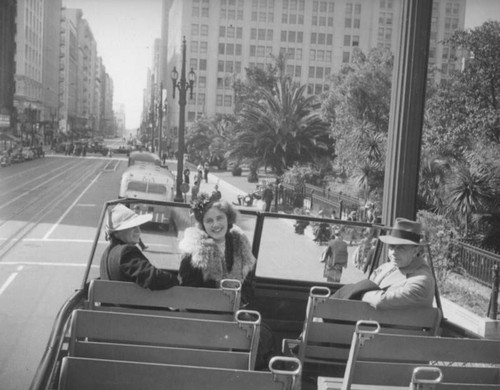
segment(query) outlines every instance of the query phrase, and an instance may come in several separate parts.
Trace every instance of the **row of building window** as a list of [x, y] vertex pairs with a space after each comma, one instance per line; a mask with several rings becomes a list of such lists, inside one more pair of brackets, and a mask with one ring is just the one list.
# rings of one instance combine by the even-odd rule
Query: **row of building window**
[[287, 58], [288, 59], [294, 60], [292, 59], [298, 60], [302, 60], [302, 49], [300, 48], [289, 48], [281, 47], [280, 49], [280, 53], [285, 54], [286, 52]]
[[204, 24], [201, 25], [197, 24], [192, 24], [191, 27], [191, 35], [193, 36], [197, 36], [199, 35], [204, 36], [208, 36], [208, 25]]
[[[380, 0], [380, 8], [383, 9], [393, 9], [393, 0]], [[435, 2], [434, 4], [436, 4]]]
[[318, 67], [310, 66], [308, 75], [309, 79], [313, 78], [320, 79], [325, 79], [329, 77], [331, 73], [331, 68], [329, 67]]
[[200, 54], [207, 54], [208, 42], [204, 41], [199, 41], [201, 42], [195, 41], [191, 41], [190, 45], [191, 51], [191, 53], [196, 54], [198, 53], [198, 49]]
[[275, 4], [274, 0], [252, 0], [252, 7], [253, 9], [258, 8], [270, 8], [270, 9], [274, 8]]
[[282, 16], [282, 21], [281, 19], [282, 24], [298, 24], [303, 25], [304, 23], [304, 15], [298, 14], [300, 15], [295, 14], [291, 14], [283, 13]]
[[243, 35], [243, 29], [244, 28], [240, 27], [235, 28], [234, 26], [220, 26], [219, 29], [219, 37], [223, 38], [227, 37], [228, 38], [233, 38], [242, 39]]
[[217, 94], [216, 97], [216, 106], [219, 106], [232, 107], [233, 97], [232, 95], [227, 95]]
[[303, 32], [301, 31], [290, 31], [282, 30], [281, 33], [281, 42], [286, 42], [295, 43], [295, 42], [299, 43], [303, 43]]
[[393, 13], [391, 12], [380, 12], [379, 15], [379, 25], [385, 25], [392, 26], [393, 22]]
[[251, 28], [250, 37], [250, 39], [255, 40], [267, 40], [272, 41], [273, 39], [274, 34], [274, 30], [270, 29], [263, 29]]
[[381, 41], [391, 41], [392, 39], [392, 28], [386, 27], [379, 27], [378, 30], [378, 40]]
[[223, 43], [219, 43], [218, 48], [218, 54], [221, 55], [235, 55], [240, 56], [242, 53], [242, 45], [240, 44], [227, 43], [227, 44]]
[[300, 11], [304, 11], [305, 7], [305, 0], [283, 0], [282, 6], [283, 10], [288, 10], [286, 9], [293, 11], [299, 10]]
[[[209, 10], [208, 5], [200, 7], [199, 7], [195, 5], [192, 8], [192, 17], [203, 17], [208, 18], [209, 16]], [[201, 9], [201, 13], [200, 11]]]
[[308, 84], [307, 87], [307, 94], [311, 95], [316, 94], [314, 95], [319, 95], [325, 92], [325, 93], [329, 91], [330, 87], [328, 84]]
[[311, 35], [310, 43], [312, 44], [325, 45], [323, 44], [332, 45], [333, 41], [333, 34], [329, 34], [312, 32]]
[[220, 17], [221, 19], [234, 20], [243, 20], [244, 16], [243, 10], [241, 9], [231, 9], [221, 8], [220, 11]]
[[218, 72], [233, 73], [241, 73], [241, 62], [239, 61], [228, 61], [218, 60]]
[[253, 22], [260, 21], [258, 22], [270, 23], [274, 23], [274, 13], [272, 12], [266, 12], [262, 11], [256, 12], [258, 11], [252, 11], [251, 16], [251, 21]]
[[316, 13], [320, 12], [321, 13], [333, 13], [334, 11], [334, 4], [333, 2], [321, 1], [313, 1], [313, 12]]
[[346, 17], [348, 15], [354, 14], [357, 15], [361, 14], [361, 4], [356, 4], [355, 3], [354, 8], [352, 3], [346, 3], [345, 10]]
[[[235, 7], [236, 5], [236, 0], [221, 0], [221, 5], [224, 6], [228, 5], [230, 7]], [[237, 3], [238, 7], [241, 8], [243, 7], [244, 1], [245, 0], [238, 0]]]
[[190, 61], [190, 68], [195, 69], [193, 70], [206, 71], [207, 69], [207, 60], [205, 59], [199, 59], [199, 62], [197, 58], [191, 58]]

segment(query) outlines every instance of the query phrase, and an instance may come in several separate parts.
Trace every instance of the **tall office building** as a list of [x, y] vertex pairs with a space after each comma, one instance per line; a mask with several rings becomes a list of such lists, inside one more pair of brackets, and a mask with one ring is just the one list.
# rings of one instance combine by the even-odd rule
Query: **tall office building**
[[[172, 86], [170, 74], [175, 65], [178, 71], [181, 66], [181, 44], [184, 36], [187, 42], [187, 72], [193, 69], [197, 77], [193, 101], [188, 99], [186, 110], [188, 123], [201, 115], [212, 116], [217, 113], [232, 113], [234, 101], [232, 79], [245, 77], [245, 68], [253, 66], [261, 68], [274, 62], [273, 56], [283, 53], [287, 54], [286, 73], [299, 83], [307, 85], [308, 94], [320, 94], [329, 90], [329, 76], [339, 71], [342, 65], [351, 62], [353, 50], [359, 47], [364, 53], [375, 47], [395, 48], [397, 43], [401, 21], [402, 2], [397, 0], [164, 0], [162, 20], [161, 73], [165, 87], [171, 91]], [[437, 77], [443, 77], [456, 66], [453, 50], [438, 42], [457, 29], [463, 29], [465, 17], [465, 0], [434, 0], [431, 49], [429, 64], [443, 70]], [[168, 93], [169, 127], [175, 127], [178, 116], [178, 106]]]
[[17, 29], [16, 36], [16, 55], [15, 88], [14, 105], [17, 111], [18, 125], [18, 132], [22, 137], [24, 142], [32, 144], [38, 142], [38, 123], [42, 109], [43, 89], [42, 81], [43, 59], [43, 32], [44, 10], [44, 0], [38, 0], [31, 1], [25, 0], [17, 0], [17, 6], [16, 25]]
[[15, 21], [17, 11], [16, 0], [5, 0], [0, 2], [0, 96], [0, 141], [13, 141], [15, 121], [14, 100], [14, 92], [15, 86], [14, 82], [16, 41], [15, 43], [16, 27]]

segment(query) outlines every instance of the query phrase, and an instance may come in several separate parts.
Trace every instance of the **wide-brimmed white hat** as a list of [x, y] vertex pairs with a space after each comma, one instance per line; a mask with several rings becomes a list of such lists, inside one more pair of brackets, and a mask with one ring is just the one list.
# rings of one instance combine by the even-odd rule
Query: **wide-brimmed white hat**
[[153, 214], [137, 214], [122, 204], [117, 204], [116, 206], [108, 210], [108, 216], [106, 226], [106, 231], [109, 233], [120, 231], [139, 226], [152, 220]]
[[379, 239], [383, 242], [390, 245], [422, 245], [425, 243], [421, 242], [422, 235], [421, 237], [422, 225], [418, 222], [403, 218], [396, 218], [394, 225], [391, 231], [390, 235], [379, 236]]

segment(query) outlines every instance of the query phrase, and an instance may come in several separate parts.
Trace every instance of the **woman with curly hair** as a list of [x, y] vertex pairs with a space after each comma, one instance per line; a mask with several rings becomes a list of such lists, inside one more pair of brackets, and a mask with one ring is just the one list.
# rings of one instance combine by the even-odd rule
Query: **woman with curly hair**
[[[184, 286], [218, 288], [222, 279], [238, 279], [242, 284], [242, 305], [250, 308], [252, 293], [250, 277], [255, 265], [256, 260], [252, 253], [250, 242], [242, 230], [235, 225], [238, 213], [230, 203], [224, 200], [214, 198], [206, 193], [201, 193], [191, 204], [193, 214], [197, 222], [195, 227], [187, 228], [179, 245], [181, 253], [181, 262], [178, 276], [180, 284]], [[275, 349], [275, 340], [271, 328], [261, 321], [260, 335], [255, 368], [260, 369], [266, 369]]]
[[180, 284], [185, 286], [218, 288], [222, 279], [236, 279], [242, 282], [242, 303], [247, 304], [251, 295], [251, 286], [247, 279], [254, 267], [256, 261], [251, 251], [251, 246], [249, 240], [241, 229], [235, 225], [238, 213], [230, 203], [222, 199], [217, 200], [206, 193], [202, 193], [192, 201], [192, 211], [197, 222], [197, 226], [186, 229], [183, 238], [178, 245], [181, 252], [181, 262], [179, 272], [179, 278]]

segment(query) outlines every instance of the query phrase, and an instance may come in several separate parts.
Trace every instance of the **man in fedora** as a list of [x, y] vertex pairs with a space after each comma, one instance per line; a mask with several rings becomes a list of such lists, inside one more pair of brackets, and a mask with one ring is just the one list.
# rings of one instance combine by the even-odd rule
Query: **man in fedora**
[[431, 269], [422, 254], [421, 229], [421, 224], [417, 222], [403, 218], [397, 218], [390, 234], [378, 237], [382, 242], [388, 245], [388, 254], [389, 262], [385, 263], [375, 270], [369, 279], [377, 285], [379, 289], [366, 292], [362, 295], [362, 300], [379, 309], [388, 309], [418, 306], [432, 306], [435, 290], [435, 280]]
[[134, 282], [142, 287], [154, 290], [167, 289], [178, 284], [177, 278], [169, 271], [157, 268], [152, 264], [148, 260], [137, 246], [140, 241], [140, 237], [141, 233], [140, 226], [152, 220], [152, 214], [137, 214], [122, 204], [118, 204], [111, 209], [108, 209], [108, 217], [106, 225], [106, 238], [111, 242], [102, 255], [100, 267], [100, 275], [102, 280], [112, 280]]

